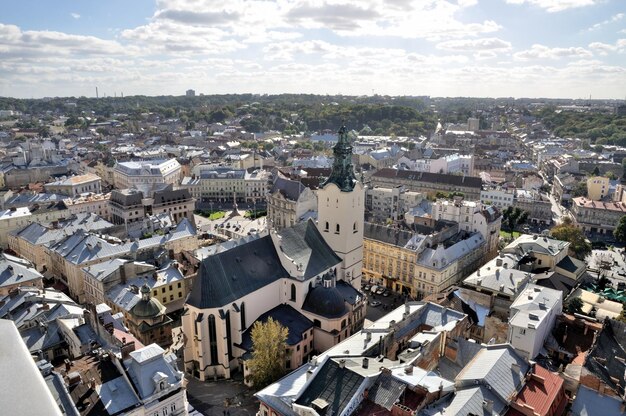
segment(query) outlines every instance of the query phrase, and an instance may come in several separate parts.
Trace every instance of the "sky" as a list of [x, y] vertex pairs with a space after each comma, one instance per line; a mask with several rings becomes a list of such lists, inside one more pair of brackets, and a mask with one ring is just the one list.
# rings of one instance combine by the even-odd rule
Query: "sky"
[[188, 88], [204, 94], [248, 93], [300, 93], [366, 95], [419, 95], [442, 96], [579, 98], [626, 99], [626, 0], [105, 0], [1, 0], [0, 5], [0, 96], [35, 98], [50, 96], [96, 96], [96, 86], [102, 95], [182, 95]]

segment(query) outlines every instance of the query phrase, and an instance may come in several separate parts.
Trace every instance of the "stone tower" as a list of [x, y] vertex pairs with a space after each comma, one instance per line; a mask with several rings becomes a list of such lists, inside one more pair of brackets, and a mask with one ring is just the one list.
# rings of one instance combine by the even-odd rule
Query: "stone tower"
[[364, 188], [361, 182], [357, 181], [352, 163], [352, 149], [345, 126], [342, 126], [338, 132], [338, 141], [334, 148], [334, 161], [331, 174], [322, 186], [317, 192], [318, 200], [318, 228], [328, 244], [342, 260], [341, 269], [337, 271], [337, 277], [350, 283], [356, 288], [360, 290], [363, 254], [364, 197], [365, 198]]

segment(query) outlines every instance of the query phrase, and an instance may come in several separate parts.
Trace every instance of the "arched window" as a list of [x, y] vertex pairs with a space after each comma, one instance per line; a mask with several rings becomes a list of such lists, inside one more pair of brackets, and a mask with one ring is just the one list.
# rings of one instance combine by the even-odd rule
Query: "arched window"
[[243, 303], [242, 301], [240, 308], [240, 317], [241, 329], [243, 332], [246, 328], [245, 306], [245, 305], [244, 301]]
[[324, 231], [328, 232], [329, 230], [329, 222], [327, 221], [326, 220], [325, 225]]
[[335, 233], [338, 234], [340, 233], [340, 224], [336, 224], [336, 228]]
[[357, 233], [358, 231], [358, 226], [356, 220], [353, 225], [353, 233]]
[[291, 284], [290, 296], [290, 300], [293, 302], [297, 301], [296, 300], [296, 289], [295, 284]]

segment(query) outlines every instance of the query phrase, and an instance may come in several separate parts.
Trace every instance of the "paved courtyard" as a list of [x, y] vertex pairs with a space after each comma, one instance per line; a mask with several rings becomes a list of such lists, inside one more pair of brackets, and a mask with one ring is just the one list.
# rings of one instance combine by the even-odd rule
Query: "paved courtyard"
[[215, 382], [202, 382], [187, 376], [187, 392], [188, 400], [195, 410], [205, 416], [222, 416], [226, 415], [237, 416], [254, 416], [259, 408], [258, 401], [253, 397], [254, 391], [245, 386], [241, 380], [222, 380]]

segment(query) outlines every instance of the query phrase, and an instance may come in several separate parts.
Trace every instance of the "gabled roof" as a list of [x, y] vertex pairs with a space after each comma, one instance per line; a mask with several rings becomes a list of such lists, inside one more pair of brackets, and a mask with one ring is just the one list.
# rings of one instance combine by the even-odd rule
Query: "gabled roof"
[[279, 192], [287, 199], [291, 201], [297, 201], [300, 195], [306, 188], [303, 184], [299, 181], [288, 179], [278, 176], [274, 182], [273, 187], [272, 185], [271, 193]]
[[201, 264], [187, 303], [201, 309], [222, 307], [281, 278], [288, 277], [287, 271], [283, 268], [270, 236], [269, 235], [236, 247], [224, 252], [215, 254], [204, 259]]
[[383, 225], [365, 222], [364, 225], [364, 238], [371, 239], [396, 246], [403, 247], [410, 241], [413, 236], [412, 232], [405, 230], [397, 229]]
[[619, 398], [600, 394], [600, 393], [581, 385], [578, 391], [575, 399], [572, 405], [571, 410], [572, 414], [579, 416], [624, 416], [624, 413], [621, 409], [622, 402]]
[[[267, 322], [270, 317], [289, 330], [287, 340], [287, 344], [292, 346], [298, 344], [302, 339], [302, 334], [309, 329], [313, 327], [313, 322], [289, 305], [285, 304], [281, 304], [268, 311], [261, 315], [255, 322]], [[252, 330], [253, 324], [251, 324], [242, 336], [241, 348], [247, 351], [251, 351], [253, 346], [252, 341]]]
[[459, 374], [456, 379], [457, 382], [474, 384], [478, 379], [479, 383], [489, 387], [501, 400], [506, 401], [523, 384], [525, 375], [528, 371], [529, 367], [528, 363], [517, 353], [511, 345], [507, 344], [501, 344], [499, 345], [490, 345], [484, 346], [473, 359]]
[[384, 168], [373, 174], [373, 178], [396, 178], [406, 180], [411, 180], [417, 182], [438, 183], [474, 188], [481, 189], [482, 185], [482, 181], [480, 177], [475, 177], [447, 174], [399, 170], [388, 168]]
[[279, 249], [297, 264], [302, 265], [304, 272], [303, 279], [311, 278], [340, 263], [341, 260], [330, 247], [323, 238], [314, 222], [310, 218], [309, 220], [284, 229], [279, 232], [280, 238], [280, 245]]
[[626, 359], [626, 322], [619, 321], [612, 319], [606, 319], [603, 328], [589, 352], [585, 360], [584, 367], [587, 371], [594, 375], [611, 387], [622, 397], [626, 384], [624, 368], [624, 362]]
[[[547, 415], [550, 408], [553, 404], [562, 389], [564, 381], [559, 375], [551, 372], [537, 364], [533, 368], [533, 375], [527, 382], [514, 400], [512, 405], [515, 410], [518, 406], [527, 411], [530, 407], [536, 414]], [[524, 414], [511, 411], [506, 414], [509, 416], [523, 415]], [[567, 400], [561, 400], [563, 408]], [[553, 414], [562, 414], [556, 412]]]
[[374, 385], [370, 388], [367, 399], [390, 411], [392, 407], [398, 400], [404, 392], [407, 387], [407, 385], [395, 379], [391, 374], [391, 372], [382, 372], [378, 377]]
[[313, 380], [296, 401], [297, 404], [309, 407], [313, 407], [314, 402], [328, 404], [323, 410], [316, 408], [317, 413], [321, 416], [340, 415], [351, 400], [363, 382], [364, 377], [344, 366], [343, 367], [332, 358], [327, 360], [322, 367], [315, 375]]

